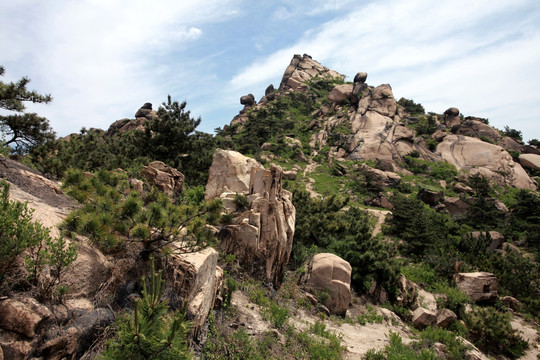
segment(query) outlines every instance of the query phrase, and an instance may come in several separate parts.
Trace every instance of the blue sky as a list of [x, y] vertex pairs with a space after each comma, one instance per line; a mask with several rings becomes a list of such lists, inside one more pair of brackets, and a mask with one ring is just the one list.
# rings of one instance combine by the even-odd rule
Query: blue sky
[[115, 120], [133, 117], [138, 108], [147, 101], [153, 103], [155, 108], [171, 94], [177, 100], [186, 100], [193, 115], [203, 118], [199, 130], [210, 132], [229, 123], [242, 107], [239, 102], [239, 97], [252, 92], [258, 100], [268, 85], [278, 86], [284, 71], [293, 55], [307, 53], [324, 65], [352, 78], [359, 71], [367, 72], [369, 85], [391, 84], [396, 98], [405, 97], [422, 103], [427, 110], [441, 113], [449, 107], [458, 107], [463, 114], [489, 118], [491, 125], [501, 129], [506, 125], [522, 131], [525, 139], [540, 138], [540, 2], [536, 0], [461, 0], [359, 1], [347, 0], [305, 1], [301, 0], [249, 1], [236, 0], [176, 1], [59, 0], [46, 2], [39, 0], [0, 0], [0, 63], [6, 67], [5, 81], [14, 81], [23, 76], [31, 77], [30, 87], [54, 97], [53, 103], [29, 107], [48, 118], [58, 135], [63, 136], [86, 127], [106, 128]]

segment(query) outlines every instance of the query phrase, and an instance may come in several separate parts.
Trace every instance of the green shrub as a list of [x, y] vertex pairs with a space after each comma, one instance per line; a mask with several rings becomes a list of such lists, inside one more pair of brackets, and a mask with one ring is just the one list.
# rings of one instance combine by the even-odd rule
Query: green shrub
[[438, 358], [431, 350], [425, 349], [421, 349], [419, 350], [415, 349], [411, 346], [403, 344], [401, 337], [398, 334], [391, 331], [389, 336], [390, 340], [390, 344], [386, 346], [383, 350], [378, 351], [372, 350], [374, 349], [369, 350], [363, 358], [365, 360], [385, 360], [389, 359], [412, 360], [437, 360]]
[[446, 308], [450, 310], [459, 315], [463, 314], [466, 304], [470, 303], [468, 296], [456, 287], [452, 287], [447, 284], [438, 282], [432, 287], [433, 291], [434, 291], [443, 295], [442, 297], [437, 298], [437, 304], [438, 308]]
[[241, 194], [236, 193], [233, 202], [234, 200], [234, 202], [238, 209], [247, 209], [249, 206], [250, 205], [249, 200], [248, 198]]
[[516, 330], [513, 329], [510, 323], [511, 316], [507, 313], [502, 313], [492, 308], [487, 308], [477, 307], [466, 317], [466, 322], [469, 329], [469, 336], [479, 348], [494, 354], [501, 354], [514, 359], [518, 358], [524, 354], [524, 350], [528, 348], [528, 343], [519, 336]]
[[469, 348], [461, 341], [459, 339], [454, 332], [440, 328], [434, 327], [429, 327], [420, 332], [420, 341], [417, 346], [424, 348], [431, 348], [436, 342], [446, 345], [447, 360], [461, 360], [467, 358], [466, 354]]
[[272, 302], [269, 307], [266, 313], [269, 320], [275, 328], [281, 328], [285, 323], [289, 317], [289, 309], [280, 306], [274, 302]]
[[[39, 287], [39, 298], [51, 298], [51, 292], [55, 285], [59, 283], [64, 270], [74, 261], [77, 255], [74, 242], [69, 245], [63, 237], [55, 238], [51, 237], [48, 229], [32, 219], [33, 210], [29, 209], [27, 204], [9, 200], [9, 184], [1, 180], [0, 188], [0, 293], [4, 292], [3, 285], [14, 265], [17, 258], [26, 251], [25, 263], [29, 274], [29, 279], [32, 284]], [[49, 277], [42, 277], [42, 272], [46, 265], [49, 269]]]
[[116, 337], [108, 343], [102, 359], [127, 360], [142, 360], [157, 359], [164, 360], [168, 359], [175, 360], [188, 359], [192, 358], [187, 345], [187, 336], [189, 328], [189, 324], [185, 317], [185, 313], [167, 314], [168, 310], [167, 300], [162, 300], [165, 283], [160, 274], [154, 271], [154, 265], [152, 260], [149, 284], [148, 288], [144, 277], [142, 281], [142, 297], [136, 300], [133, 312], [117, 321]]

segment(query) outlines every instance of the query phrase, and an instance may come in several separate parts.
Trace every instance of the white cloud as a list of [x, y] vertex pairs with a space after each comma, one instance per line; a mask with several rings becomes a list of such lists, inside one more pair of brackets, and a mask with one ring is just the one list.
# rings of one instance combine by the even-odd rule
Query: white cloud
[[[106, 128], [113, 121], [123, 116], [132, 117], [137, 108], [152, 97], [159, 96], [160, 102], [168, 91], [162, 87], [172, 78], [178, 78], [166, 64], [170, 62], [169, 53], [181, 51], [204, 36], [203, 27], [208, 24], [220, 22], [235, 14], [238, 0], [208, 0], [202, 7], [199, 1], [158, 1], [150, 3], [143, 0], [120, 1], [115, 0], [58, 1], [45, 3], [36, 1], [26, 1], [25, 6], [0, 5], [0, 13], [9, 14], [9, 18], [0, 15], [3, 25], [0, 31], [0, 53], [9, 54], [1, 59], [9, 73], [27, 75], [32, 78], [33, 84], [53, 94], [54, 100], [51, 105], [36, 107], [37, 111], [50, 119], [52, 126], [61, 134], [79, 130], [82, 126]], [[182, 76], [189, 77], [196, 74], [188, 73]]]
[[458, 106], [465, 114], [490, 117], [494, 125], [500, 127], [504, 121], [523, 131], [527, 137], [540, 137], [533, 115], [540, 113], [539, 94], [540, 70], [537, 65], [540, 61], [540, 29], [538, 25], [540, 10], [534, 1], [501, 1], [485, 0], [472, 2], [461, 0], [432, 2], [427, 0], [418, 0], [405, 2], [390, 0], [357, 7], [351, 13], [305, 32], [297, 42], [252, 63], [231, 79], [231, 86], [239, 91], [262, 87], [282, 74], [293, 53], [308, 53], [324, 65], [353, 77], [357, 71], [368, 71], [370, 84], [391, 83], [397, 97], [409, 97], [421, 102], [430, 110], [440, 112], [451, 106]]

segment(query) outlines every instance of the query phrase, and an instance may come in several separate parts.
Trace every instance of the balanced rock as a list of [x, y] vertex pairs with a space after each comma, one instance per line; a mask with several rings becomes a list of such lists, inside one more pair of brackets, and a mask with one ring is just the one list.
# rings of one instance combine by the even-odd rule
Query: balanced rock
[[366, 80], [368, 75], [366, 72], [359, 72], [355, 75], [354, 79], [354, 83], [365, 83]]
[[485, 272], [474, 272], [472, 273], [459, 273], [455, 275], [456, 286], [474, 301], [477, 302], [493, 302], [497, 300], [499, 284], [494, 274]]
[[343, 316], [345, 315], [351, 301], [350, 285], [352, 268], [348, 262], [336, 255], [328, 253], [321, 253], [315, 255], [309, 264], [306, 276], [303, 280], [305, 286], [312, 294], [318, 294], [326, 292], [328, 296], [323, 297], [322, 301], [332, 314]]
[[218, 149], [214, 154], [205, 194], [205, 199], [212, 199], [220, 197], [224, 192], [236, 193], [246, 196], [249, 201], [249, 209], [236, 215], [231, 225], [227, 225], [219, 234], [221, 247], [224, 252], [235, 254], [240, 263], [250, 266], [253, 273], [261, 274], [265, 280], [279, 286], [282, 280], [292, 247], [296, 211], [291, 201], [292, 195], [289, 191], [282, 189], [283, 170], [278, 166], [272, 164], [270, 169], [265, 169], [260, 163], [237, 152]]
[[135, 117], [136, 119], [143, 118], [150, 120], [154, 119], [158, 116], [157, 115], [156, 111], [152, 110], [152, 104], [150, 103], [146, 103], [136, 112]]
[[141, 174], [151, 185], [155, 185], [162, 191], [169, 196], [181, 193], [183, 188], [184, 180], [184, 175], [176, 169], [169, 166], [160, 161], [154, 161], [142, 168]]
[[240, 98], [240, 102], [242, 105], [249, 106], [253, 106], [256, 102], [255, 103], [255, 98], [253, 94], [247, 94], [249, 95], [245, 95]]
[[459, 109], [455, 108], [456, 107], [451, 107], [444, 112], [443, 117], [445, 124], [449, 129], [453, 130], [460, 126], [461, 124], [461, 119], [459, 115], [460, 113]]

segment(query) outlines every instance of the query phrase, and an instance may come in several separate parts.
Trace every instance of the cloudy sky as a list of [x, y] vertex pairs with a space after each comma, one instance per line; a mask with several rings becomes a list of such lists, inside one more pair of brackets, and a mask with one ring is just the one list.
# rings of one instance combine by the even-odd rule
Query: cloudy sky
[[31, 110], [46, 116], [60, 137], [79, 130], [83, 127], [107, 128], [115, 120], [132, 116], [145, 101], [153, 103], [155, 109], [171, 94], [175, 100], [186, 100], [193, 115], [202, 117], [201, 130], [209, 132], [230, 122], [242, 107], [239, 102], [239, 97], [252, 92], [258, 100], [269, 84], [279, 85], [283, 73], [293, 55], [307, 53], [324, 65], [352, 78], [359, 71], [367, 72], [369, 85], [391, 84], [396, 98], [405, 97], [421, 103], [428, 111], [441, 112], [452, 106], [458, 107], [463, 114], [489, 118], [490, 124], [501, 129], [506, 125], [522, 131], [525, 139], [540, 138], [540, 2], [536, 0], [405, 0], [364, 1], [360, 0], [278, 0], [268, 1], [226, 0], [191, 1], [187, 0], [80, 0], [76, 1], [0, 0], [0, 64], [7, 68], [3, 81], [14, 81], [23, 76], [31, 77], [30, 88], [53, 95], [54, 101], [47, 105], [32, 106]]

